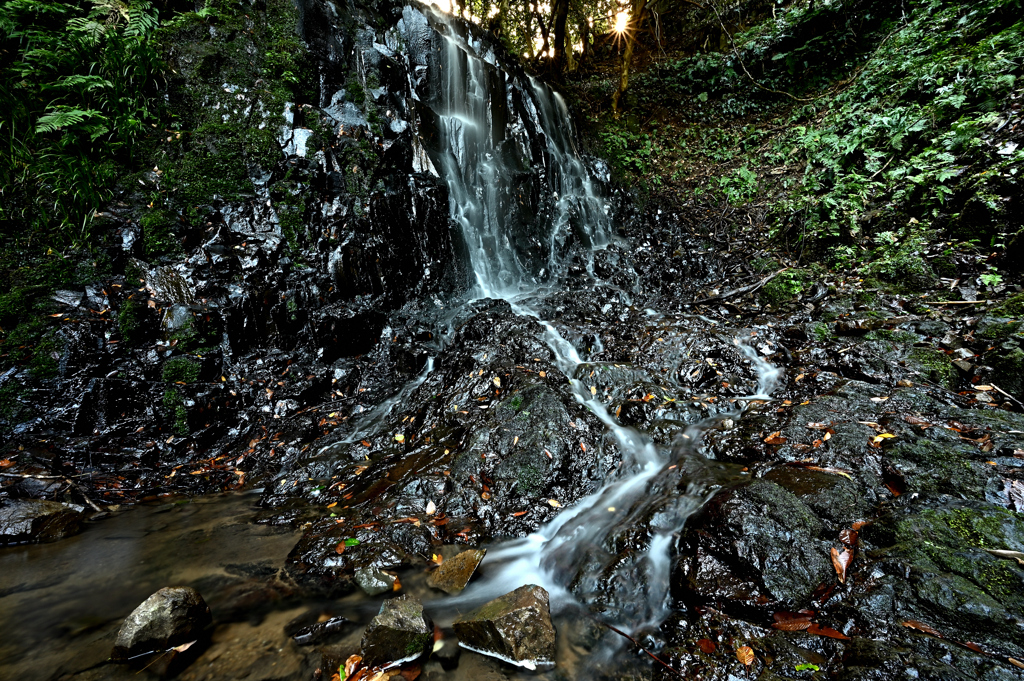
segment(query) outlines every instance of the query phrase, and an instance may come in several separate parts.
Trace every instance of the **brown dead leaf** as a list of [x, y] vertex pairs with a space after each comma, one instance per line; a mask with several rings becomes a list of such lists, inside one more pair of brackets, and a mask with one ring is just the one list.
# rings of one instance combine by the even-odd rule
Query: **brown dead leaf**
[[809, 617], [782, 621], [778, 621], [772, 624], [773, 628], [784, 631], [803, 631], [808, 629], [812, 624], [811, 620]]
[[853, 559], [853, 552], [849, 549], [845, 549], [841, 552], [833, 547], [831, 550], [831, 559], [838, 576], [840, 582], [845, 584], [846, 578], [846, 572]]
[[369, 448], [372, 446], [370, 442], [366, 440], [362, 440], [361, 443], [364, 446], [368, 448]]
[[421, 668], [418, 666], [414, 666], [409, 668], [401, 670], [400, 676], [407, 681], [414, 681], [420, 676], [421, 672]]
[[1024, 662], [1019, 661], [1013, 658], [1008, 658], [1008, 661], [1013, 665], [1019, 668], [1020, 668], [1024, 669]]
[[736, 650], [736, 658], [745, 666], [749, 666], [753, 664], [755, 658], [753, 650], [748, 646], [742, 646]]
[[985, 652], [983, 648], [979, 645], [972, 642], [968, 641], [963, 644], [968, 648], [976, 652], [983, 653]]
[[13, 466], [15, 464], [10, 460], [5, 458], [5, 459], [0, 460], [0, 468], [5, 468]]
[[922, 429], [927, 428], [932, 426], [933, 424], [921, 418], [914, 416], [908, 415], [904, 415], [903, 420], [907, 423], [913, 425], [920, 426]]
[[812, 624], [807, 630], [808, 633], [815, 635], [841, 640], [849, 640], [849, 637], [836, 630], [829, 627], [816, 624]]
[[839, 539], [845, 546], [852, 547], [856, 547], [858, 536], [858, 532], [851, 529], [845, 529], [839, 534]]
[[335, 550], [338, 555], [343, 554], [345, 550], [345, 542], [343, 541], [338, 544], [337, 545]]
[[764, 442], [771, 445], [781, 445], [786, 443], [787, 439], [781, 436], [781, 431], [776, 431], [772, 433], [765, 439], [764, 438]]
[[511, 514], [514, 517], [519, 517], [525, 515], [528, 511], [526, 510], [522, 510], [524, 511], [518, 511]]
[[918, 630], [928, 634], [939, 638], [943, 638], [939, 632], [930, 626], [921, 622], [913, 620], [907, 620], [902, 622], [901, 621], [902, 626]]
[[697, 644], [700, 650], [705, 654], [709, 655], [714, 653], [716, 649], [715, 643], [709, 639], [705, 638], [697, 640]]
[[358, 655], [353, 654], [346, 659], [344, 667], [346, 678], [350, 678], [352, 675], [360, 665], [362, 661], [362, 657]]
[[816, 422], [809, 422], [806, 426], [806, 428], [814, 430], [828, 430], [831, 426], [828, 424]]

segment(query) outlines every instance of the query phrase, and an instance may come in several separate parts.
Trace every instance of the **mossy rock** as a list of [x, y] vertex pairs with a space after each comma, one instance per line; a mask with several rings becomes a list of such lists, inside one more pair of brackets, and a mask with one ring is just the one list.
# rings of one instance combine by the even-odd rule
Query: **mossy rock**
[[1014, 318], [1024, 317], [1024, 293], [1019, 293], [1010, 297], [1000, 304], [990, 310], [990, 314], [997, 317], [1016, 317]]
[[911, 350], [907, 357], [909, 367], [915, 369], [929, 380], [947, 389], [955, 390], [957, 386], [957, 373], [948, 356], [939, 349], [918, 347]]
[[163, 381], [170, 383], [190, 383], [194, 382], [198, 379], [201, 367], [200, 363], [184, 357], [176, 357], [169, 360], [164, 364], [161, 375]]
[[997, 477], [991, 466], [975, 458], [978, 450], [958, 442], [945, 442], [928, 439], [921, 439], [914, 442], [900, 442], [887, 451], [887, 456], [893, 467], [906, 481], [906, 492], [928, 494], [948, 494], [963, 498], [983, 498], [990, 479]]

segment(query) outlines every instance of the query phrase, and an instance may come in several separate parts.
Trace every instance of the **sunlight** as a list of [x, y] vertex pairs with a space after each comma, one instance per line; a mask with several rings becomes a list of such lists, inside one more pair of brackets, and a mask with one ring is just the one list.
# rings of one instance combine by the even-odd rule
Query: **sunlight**
[[616, 15], [616, 19], [614, 29], [615, 33], [621, 34], [625, 32], [627, 28], [629, 18], [626, 12], [620, 12]]
[[452, 13], [452, 8], [450, 0], [427, 0], [428, 3], [437, 7], [442, 11], [448, 13]]

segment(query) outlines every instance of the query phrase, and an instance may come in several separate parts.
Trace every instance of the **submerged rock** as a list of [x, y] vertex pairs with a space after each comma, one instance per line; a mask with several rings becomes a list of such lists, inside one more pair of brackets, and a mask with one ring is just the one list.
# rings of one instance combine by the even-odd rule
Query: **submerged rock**
[[35, 541], [36, 542], [54, 541], [79, 532], [84, 507], [42, 500], [22, 500], [10, 502], [6, 506], [0, 507], [0, 545]]
[[115, 660], [125, 661], [138, 655], [154, 651], [161, 651], [199, 639], [212, 621], [210, 609], [198, 592], [193, 587], [164, 587], [150, 596], [127, 617], [119, 630], [112, 655]]
[[365, 665], [375, 667], [400, 663], [418, 658], [429, 648], [433, 638], [433, 623], [423, 610], [423, 606], [418, 600], [407, 595], [384, 601], [379, 612], [372, 620], [364, 633], [361, 644], [362, 657]]
[[550, 618], [548, 593], [541, 587], [534, 585], [526, 585], [485, 604], [475, 611], [459, 618], [452, 624], [461, 646], [473, 651], [499, 658], [507, 662], [529, 669], [543, 669], [555, 665], [555, 631]]
[[476, 549], [462, 552], [452, 558], [445, 561], [428, 575], [427, 582], [430, 587], [438, 589], [450, 594], [456, 594], [462, 591], [466, 586], [485, 555], [486, 549]]
[[361, 589], [367, 594], [371, 596], [379, 595], [393, 590], [396, 579], [396, 576], [374, 567], [368, 567], [357, 569], [354, 574], [354, 579]]

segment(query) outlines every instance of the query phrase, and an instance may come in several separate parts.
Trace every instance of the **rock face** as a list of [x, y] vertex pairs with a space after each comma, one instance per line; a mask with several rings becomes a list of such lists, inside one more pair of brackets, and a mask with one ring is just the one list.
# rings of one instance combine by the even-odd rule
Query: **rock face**
[[396, 580], [396, 576], [374, 567], [367, 567], [356, 570], [354, 574], [354, 579], [361, 589], [367, 594], [371, 596], [379, 595], [391, 591], [393, 588]]
[[204, 630], [212, 621], [210, 609], [197, 591], [190, 587], [165, 587], [151, 595], [126, 618], [119, 631], [112, 654], [113, 659], [123, 661], [140, 654], [152, 651], [160, 651], [201, 638]]
[[77, 533], [80, 528], [80, 521], [83, 515], [83, 507], [42, 500], [21, 500], [11, 502], [0, 508], [0, 544], [13, 544], [34, 541], [38, 542], [53, 541]]
[[444, 562], [429, 574], [427, 581], [429, 586], [443, 591], [449, 594], [457, 594], [465, 588], [478, 566], [485, 556], [486, 549], [464, 551]]
[[555, 647], [555, 631], [550, 618], [548, 593], [541, 587], [534, 585], [526, 585], [485, 604], [475, 611], [461, 617], [452, 624], [462, 646], [470, 650], [495, 657], [528, 669], [543, 669], [554, 665]]
[[424, 613], [422, 604], [407, 594], [384, 602], [379, 613], [369, 624], [362, 638], [361, 647], [364, 664], [371, 667], [384, 666], [418, 658], [427, 650], [433, 639], [433, 624], [429, 617]]

